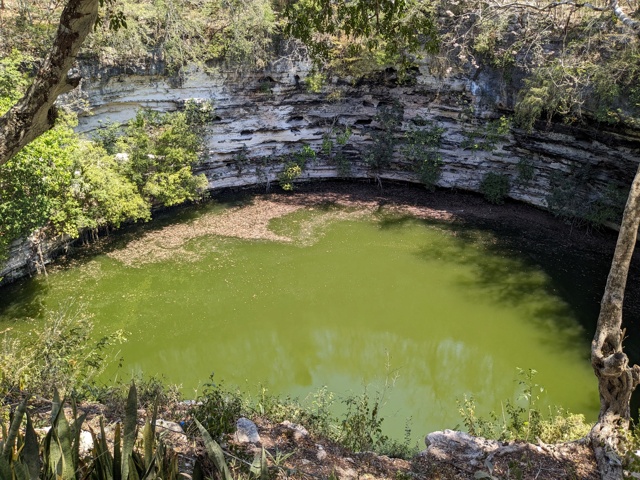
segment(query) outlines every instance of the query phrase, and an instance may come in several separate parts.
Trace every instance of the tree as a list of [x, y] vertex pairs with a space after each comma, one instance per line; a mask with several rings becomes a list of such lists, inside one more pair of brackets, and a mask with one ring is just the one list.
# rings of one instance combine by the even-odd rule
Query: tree
[[640, 167], [634, 178], [625, 208], [614, 255], [603, 297], [595, 335], [591, 346], [591, 361], [598, 381], [601, 407], [598, 420], [591, 433], [592, 444], [597, 458], [602, 479], [622, 479], [622, 466], [617, 455], [621, 440], [621, 433], [629, 428], [631, 394], [640, 382], [640, 365], [628, 366], [628, 356], [623, 352], [623, 342], [625, 331], [622, 327], [622, 310], [629, 267], [636, 242], [638, 229], [640, 222]]
[[68, 0], [60, 19], [60, 23], [52, 47], [27, 92], [13, 107], [0, 118], [0, 165], [5, 163], [31, 141], [54, 126], [58, 114], [54, 104], [59, 95], [70, 91], [79, 85], [80, 77], [68, 75], [77, 53], [96, 21], [101, 0]]
[[[599, 418], [591, 433], [591, 437], [603, 479], [622, 478], [622, 466], [615, 452], [621, 443], [620, 431], [628, 429], [630, 414], [629, 403], [631, 394], [640, 382], [640, 366], [628, 366], [628, 358], [623, 351], [622, 306], [629, 267], [636, 241], [640, 217], [640, 168], [634, 179], [627, 201], [616, 248], [602, 302], [591, 352], [593, 368], [599, 383], [601, 407]], [[428, 9], [421, 8], [426, 4], [417, 0], [300, 0], [292, 3], [285, 0], [286, 10], [292, 21], [285, 31], [315, 46], [314, 50], [321, 53], [326, 42], [326, 35], [341, 34], [368, 39], [367, 47], [380, 48], [376, 43], [380, 39], [387, 43], [383, 47], [394, 53], [398, 51], [398, 37], [406, 39], [402, 44], [416, 49], [419, 45], [433, 46], [434, 25]], [[81, 79], [68, 75], [76, 54], [96, 20], [101, 0], [68, 0], [61, 16], [60, 23], [52, 48], [24, 97], [0, 119], [0, 166], [6, 162], [32, 140], [53, 127], [57, 114], [54, 103], [58, 96], [76, 87]], [[612, 0], [605, 9], [612, 11], [628, 29], [640, 36], [640, 24], [624, 13], [616, 0]], [[541, 8], [546, 9], [561, 5], [572, 5], [576, 8], [597, 8], [587, 3], [561, 1]], [[411, 12], [415, 15], [410, 23], [395, 21]], [[427, 38], [421, 41], [417, 34], [420, 28], [426, 29]]]

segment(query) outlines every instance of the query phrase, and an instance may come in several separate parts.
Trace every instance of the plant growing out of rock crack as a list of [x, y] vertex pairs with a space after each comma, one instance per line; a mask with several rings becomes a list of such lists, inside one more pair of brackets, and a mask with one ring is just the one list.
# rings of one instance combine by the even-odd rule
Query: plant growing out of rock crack
[[480, 185], [480, 190], [488, 201], [494, 204], [503, 204], [505, 198], [508, 194], [510, 187], [509, 177], [504, 174], [500, 174], [493, 172], [488, 172], [483, 178]]
[[408, 160], [412, 169], [427, 189], [433, 190], [440, 176], [443, 163], [441, 155], [439, 151], [445, 129], [436, 125], [431, 121], [423, 119], [418, 116], [412, 120], [416, 126], [405, 134], [405, 140], [402, 150], [406, 160]]
[[294, 181], [301, 176], [304, 169], [308, 161], [316, 158], [316, 152], [308, 145], [304, 145], [302, 149], [290, 156], [285, 157], [285, 161], [283, 169], [278, 176], [279, 183], [282, 189], [286, 191], [292, 191], [294, 188]]
[[391, 164], [395, 148], [397, 144], [397, 140], [395, 136], [404, 116], [404, 107], [398, 102], [394, 102], [388, 105], [381, 105], [375, 118], [379, 128], [371, 132], [372, 143], [364, 155], [364, 159], [369, 168], [379, 182], [379, 174]]

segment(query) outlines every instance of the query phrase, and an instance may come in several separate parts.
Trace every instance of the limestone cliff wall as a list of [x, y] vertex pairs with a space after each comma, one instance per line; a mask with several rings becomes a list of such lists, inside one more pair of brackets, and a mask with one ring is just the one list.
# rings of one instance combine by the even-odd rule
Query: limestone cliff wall
[[[475, 139], [480, 142], [491, 121], [510, 113], [517, 96], [517, 83], [508, 84], [494, 71], [483, 69], [468, 75], [460, 74], [442, 77], [432, 74], [428, 60], [413, 71], [409, 80], [400, 85], [393, 70], [382, 73], [376, 79], [354, 83], [349, 79], [330, 78], [319, 93], [309, 92], [304, 81], [312, 67], [304, 60], [290, 61], [284, 58], [265, 71], [248, 73], [235, 70], [187, 68], [177, 77], [161, 75], [158, 67], [110, 68], [88, 64], [82, 68], [83, 81], [80, 89], [66, 98], [69, 103], [80, 100], [88, 104], [92, 115], [80, 116], [78, 131], [90, 134], [106, 122], [126, 122], [142, 107], [162, 111], [180, 110], [188, 99], [212, 101], [216, 117], [207, 127], [205, 157], [197, 169], [207, 175], [210, 189], [256, 185], [273, 186], [282, 167], [281, 156], [309, 144], [320, 153], [323, 137], [334, 127], [350, 127], [352, 134], [342, 151], [349, 164], [349, 177], [418, 182], [417, 176], [404, 161], [400, 145], [395, 149], [394, 160], [387, 170], [372, 172], [363, 158], [372, 148], [372, 136], [381, 131], [377, 116], [382, 106], [400, 105], [403, 112], [402, 123], [392, 134], [401, 144], [406, 132], [415, 127], [414, 119], [421, 117], [444, 129], [440, 150], [444, 165], [437, 186], [478, 191], [483, 177], [490, 172], [507, 175], [512, 181], [508, 197], [547, 209], [547, 197], [559, 178], [571, 182], [571, 174], [588, 167], [588, 175], [575, 185], [572, 194], [584, 203], [603, 195], [607, 184], [629, 186], [640, 161], [640, 131], [617, 132], [598, 126], [576, 128], [561, 124], [541, 125], [531, 133], [513, 129], [485, 150], [468, 147]], [[0, 273], [7, 279], [17, 278], [33, 269], [28, 243], [16, 244], [11, 260]], [[344, 174], [331, 159], [320, 155], [306, 167], [301, 179], [334, 178]], [[533, 170], [532, 179], [522, 181], [518, 166], [525, 163]]]
[[[376, 119], [380, 106], [398, 102], [404, 109], [403, 124], [395, 133], [399, 143], [417, 115], [445, 129], [440, 151], [444, 164], [438, 186], [478, 191], [483, 177], [489, 172], [507, 174], [511, 179], [510, 198], [545, 208], [553, 174], [565, 175], [588, 164], [590, 169], [588, 182], [580, 187], [586, 197], [602, 192], [606, 183], [629, 185], [640, 160], [640, 132], [614, 132], [601, 127], [577, 128], [559, 124], [543, 125], [532, 133], [515, 130], [500, 139], [490, 151], [464, 148], [474, 133], [481, 136], [489, 121], [508, 114], [516, 100], [517, 86], [508, 85], [498, 74], [487, 69], [468, 75], [442, 77], [431, 74], [428, 60], [413, 72], [409, 83], [401, 86], [391, 70], [374, 80], [354, 84], [347, 79], [330, 78], [320, 93], [309, 92], [304, 81], [310, 69], [309, 63], [282, 60], [267, 71], [251, 73], [219, 70], [208, 73], [196, 68], [187, 69], [179, 79], [147, 74], [147, 70], [85, 69], [81, 92], [94, 114], [80, 118], [79, 131], [90, 133], [103, 122], [128, 120], [142, 107], [165, 111], [179, 109], [187, 99], [210, 100], [214, 105], [216, 119], [208, 126], [206, 155], [199, 169], [207, 175], [211, 189], [273, 183], [282, 166], [275, 157], [299, 149], [307, 143], [320, 152], [323, 136], [334, 126], [349, 126], [353, 133], [343, 151], [351, 163], [351, 178], [371, 178], [375, 176], [362, 159], [373, 142], [371, 136], [380, 127]], [[381, 178], [418, 182], [417, 177], [404, 162], [398, 146], [391, 168], [376, 174]], [[337, 167], [320, 155], [315, 163], [308, 166], [302, 178], [331, 178], [339, 175]], [[533, 178], [527, 182], [518, 181], [518, 162], [528, 162], [533, 168]], [[236, 160], [244, 148], [248, 149], [248, 162], [240, 165]]]

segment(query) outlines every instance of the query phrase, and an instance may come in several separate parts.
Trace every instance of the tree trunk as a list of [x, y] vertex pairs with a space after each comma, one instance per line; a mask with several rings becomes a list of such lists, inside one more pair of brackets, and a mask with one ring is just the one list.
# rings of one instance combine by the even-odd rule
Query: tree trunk
[[62, 13], [53, 46], [24, 97], [5, 114], [0, 119], [0, 165], [4, 164], [23, 147], [53, 126], [57, 115], [54, 103], [58, 96], [69, 91], [78, 86], [81, 77], [69, 77], [68, 73], [74, 63], [75, 57], [84, 40], [93, 27], [98, 14], [99, 0], [69, 0]]
[[598, 381], [601, 407], [598, 421], [592, 430], [590, 435], [602, 479], [622, 479], [622, 466], [618, 453], [623, 448], [621, 433], [629, 427], [630, 409], [629, 403], [632, 393], [640, 381], [640, 366], [629, 367], [628, 358], [623, 351], [622, 343], [625, 331], [621, 329], [624, 295], [628, 272], [636, 241], [640, 217], [640, 167], [633, 181], [624, 212], [616, 247], [603, 297], [595, 335], [591, 347], [591, 361]]

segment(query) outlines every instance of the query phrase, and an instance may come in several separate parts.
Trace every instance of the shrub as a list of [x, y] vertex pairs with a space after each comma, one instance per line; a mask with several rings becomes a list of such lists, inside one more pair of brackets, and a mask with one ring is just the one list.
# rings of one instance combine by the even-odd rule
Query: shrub
[[320, 72], [314, 71], [309, 74], [305, 79], [305, 83], [307, 88], [309, 92], [314, 93], [319, 93], [321, 92], [325, 82], [325, 76]]
[[517, 164], [516, 167], [518, 173], [517, 180], [519, 183], [525, 185], [533, 179], [535, 170], [532, 161], [527, 159], [521, 158]]
[[546, 443], [553, 443], [571, 441], [585, 436], [592, 429], [582, 414], [573, 414], [561, 408], [549, 408], [549, 414], [545, 417], [539, 407], [544, 388], [533, 381], [537, 372], [532, 369], [526, 370], [518, 369], [518, 376], [517, 381], [521, 388], [521, 393], [518, 399], [520, 403], [507, 400], [502, 403], [502, 410], [499, 415], [492, 411], [487, 418], [477, 416], [474, 397], [464, 397], [462, 402], [458, 401], [459, 413], [469, 434], [502, 441], [520, 440], [529, 442], [539, 438]]
[[498, 143], [506, 141], [506, 137], [510, 131], [512, 121], [508, 118], [503, 116], [498, 119], [490, 121], [482, 126], [469, 130], [462, 131], [465, 138], [461, 144], [462, 148], [473, 150], [494, 151]]
[[378, 173], [385, 168], [391, 163], [397, 141], [395, 137], [395, 134], [402, 121], [404, 114], [404, 107], [397, 102], [390, 105], [380, 105], [376, 119], [379, 125], [379, 130], [372, 132], [371, 137], [373, 142], [364, 155], [364, 159], [371, 171]]
[[75, 391], [77, 395], [85, 395], [88, 384], [104, 371], [107, 364], [106, 357], [107, 348], [111, 345], [127, 341], [123, 331], [119, 330], [96, 341], [92, 340], [93, 326], [88, 315], [83, 312], [81, 307], [71, 306], [46, 314], [44, 326], [41, 330], [34, 330], [25, 340], [13, 337], [5, 330], [0, 352], [0, 370], [2, 374], [0, 386], [3, 395], [12, 395], [24, 390], [34, 395], [51, 398], [56, 387], [65, 392]]
[[441, 170], [443, 164], [441, 156], [439, 152], [443, 134], [445, 129], [436, 125], [417, 116], [413, 121], [418, 127], [411, 130], [405, 136], [406, 140], [402, 150], [406, 158], [410, 163], [413, 170], [417, 175], [420, 180], [429, 190], [433, 190], [440, 176]]
[[295, 188], [293, 182], [301, 175], [308, 161], [316, 158], [316, 152], [308, 145], [304, 145], [301, 150], [293, 154], [293, 156], [285, 156], [285, 162], [284, 167], [278, 176], [279, 183], [282, 189], [286, 191], [291, 191]]
[[216, 385], [213, 381], [213, 375], [205, 386], [203, 393], [198, 400], [198, 404], [192, 412], [192, 416], [198, 419], [214, 439], [222, 439], [224, 435], [235, 431], [237, 419], [244, 415], [245, 409], [239, 393], [226, 390], [222, 385]]
[[499, 174], [492, 172], [485, 175], [480, 185], [480, 190], [488, 201], [494, 204], [503, 204], [505, 198], [508, 194], [510, 187], [509, 177], [504, 174]]

